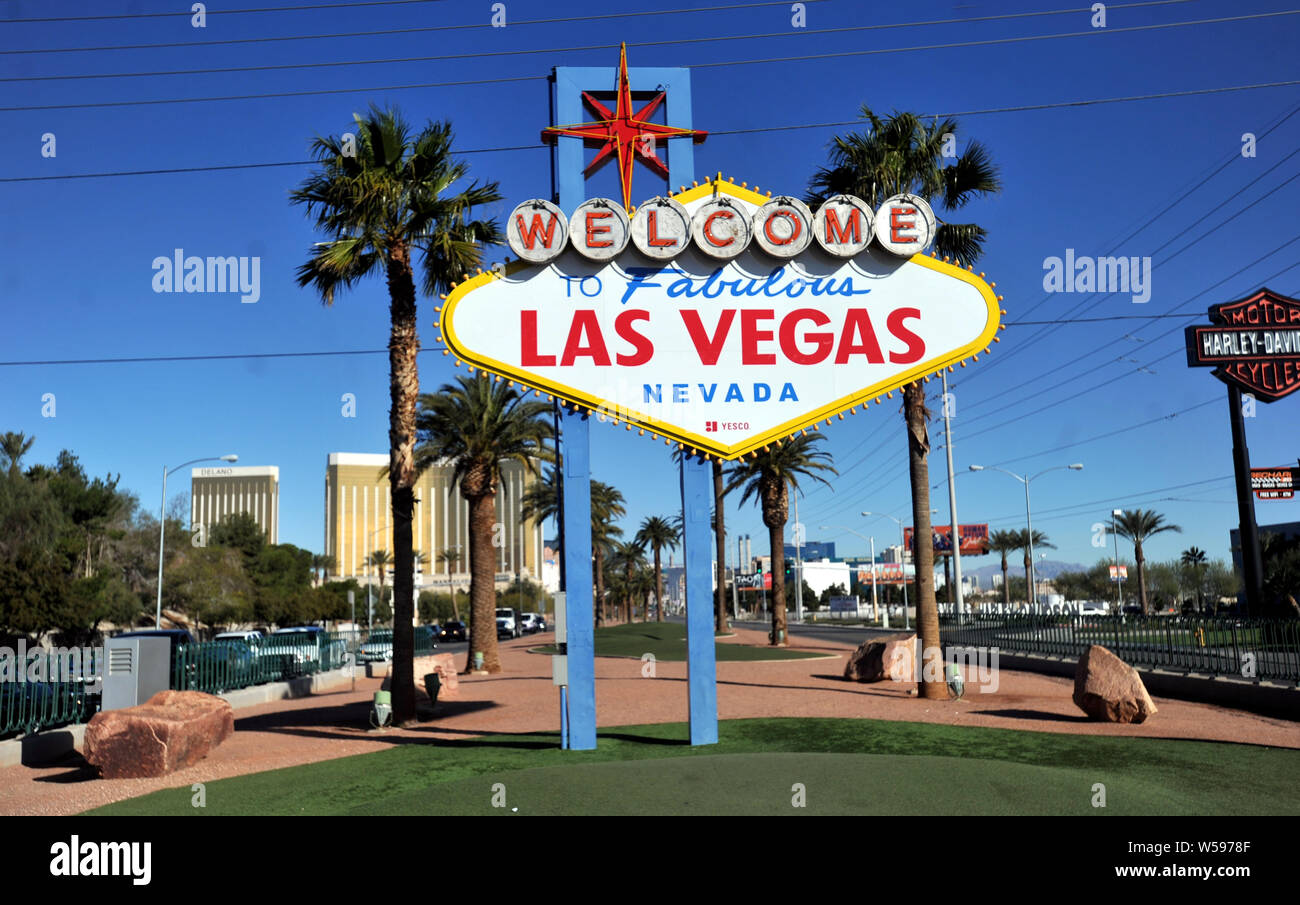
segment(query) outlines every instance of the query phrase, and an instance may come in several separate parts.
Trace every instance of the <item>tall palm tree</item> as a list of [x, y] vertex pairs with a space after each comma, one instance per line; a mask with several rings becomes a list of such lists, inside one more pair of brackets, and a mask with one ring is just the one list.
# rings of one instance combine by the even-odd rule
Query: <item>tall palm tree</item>
[[1056, 549], [1055, 545], [1050, 542], [1046, 534], [1037, 530], [1032, 531], [1032, 545], [1027, 529], [1021, 529], [1016, 532], [1018, 549], [1023, 550], [1023, 561], [1025, 570], [1027, 602], [1032, 606], [1037, 603], [1034, 590], [1028, 586], [1031, 569], [1031, 550], [1038, 548], [1047, 548]]
[[24, 433], [9, 431], [0, 436], [0, 456], [12, 478], [21, 472], [21, 459], [29, 452], [35, 441], [35, 437], [26, 437]]
[[[715, 633], [723, 633], [729, 631], [726, 591], [726, 558], [725, 497], [727, 493], [722, 461], [716, 458], [712, 463], [713, 487], [713, 509], [711, 517], [711, 528], [714, 533], [715, 546]], [[682, 448], [674, 448], [673, 453], [674, 462], [680, 467], [683, 453]], [[676, 519], [680, 531], [682, 519], [680, 515]]]
[[597, 625], [604, 624], [608, 617], [605, 589], [604, 563], [613, 549], [614, 542], [623, 535], [622, 529], [614, 522], [626, 514], [623, 494], [611, 485], [593, 479], [590, 483], [590, 500], [592, 520], [592, 545]]
[[1189, 567], [1195, 580], [1196, 588], [1197, 610], [1199, 614], [1202, 607], [1203, 571], [1208, 558], [1206, 552], [1197, 547], [1193, 546], [1182, 552], [1180, 558], [1181, 563]]
[[1144, 542], [1153, 535], [1168, 531], [1181, 533], [1181, 527], [1164, 521], [1164, 516], [1152, 510], [1126, 510], [1115, 520], [1115, 530], [1123, 537], [1132, 541], [1134, 545], [1138, 587], [1139, 604], [1143, 615], [1148, 613], [1145, 574], [1145, 560], [1143, 548]]
[[624, 619], [625, 623], [631, 623], [634, 618], [634, 603], [633, 599], [636, 594], [636, 574], [644, 568], [644, 548], [634, 540], [617, 542], [613, 546], [608, 565], [619, 575], [619, 592], [623, 599]]
[[429, 123], [415, 134], [397, 111], [372, 107], [366, 116], [355, 114], [355, 147], [334, 136], [316, 138], [311, 149], [319, 166], [289, 197], [302, 206], [329, 240], [315, 244], [296, 274], [300, 286], [313, 285], [326, 305], [332, 305], [337, 291], [351, 289], [365, 277], [384, 275], [390, 301], [389, 366], [390, 370], [389, 461], [395, 566], [392, 706], [394, 722], [400, 725], [415, 718], [412, 539], [415, 471], [416, 411], [419, 392], [415, 257], [419, 258], [422, 291], [430, 296], [446, 292], [452, 282], [482, 264], [482, 246], [500, 241], [500, 233], [494, 222], [470, 219], [472, 210], [502, 199], [496, 183], [465, 183], [468, 165], [453, 158], [451, 123]]
[[381, 600], [386, 582], [386, 572], [389, 566], [393, 565], [394, 558], [391, 552], [386, 550], [377, 550], [368, 555], [365, 560], [365, 564], [375, 569], [380, 579], [381, 589]]
[[1010, 604], [1008, 554], [1020, 549], [1020, 532], [1012, 530], [998, 530], [990, 533], [989, 545], [990, 551], [1000, 554], [1001, 563], [1004, 608], [1009, 609]]
[[784, 526], [789, 516], [789, 491], [799, 492], [798, 478], [802, 476], [831, 486], [818, 472], [825, 471], [838, 474], [830, 463], [832, 455], [813, 446], [825, 437], [815, 431], [811, 434], [800, 434], [785, 442], [773, 444], [732, 466], [729, 472], [727, 493], [743, 487], [740, 505], [753, 497], [760, 505], [764, 524], [768, 527], [772, 567], [772, 645], [788, 645], [784, 578]]
[[[903, 192], [915, 193], [936, 208], [937, 228], [934, 243], [935, 253], [971, 264], [981, 255], [987, 232], [975, 223], [946, 223], [939, 212], [955, 212], [976, 197], [1000, 192], [1001, 182], [989, 152], [979, 141], [969, 141], [963, 153], [947, 166], [943, 154], [946, 136], [958, 134], [956, 119], [934, 120], [928, 127], [916, 113], [898, 112], [881, 119], [864, 103], [860, 112], [868, 127], [865, 131], [834, 138], [829, 167], [819, 169], [810, 182], [808, 200], [815, 204], [841, 192], [856, 195], [874, 208], [887, 198]], [[911, 483], [915, 537], [924, 538], [931, 536], [928, 422], [930, 418], [921, 381], [903, 388], [903, 413], [909, 441], [909, 479]], [[942, 659], [933, 581], [933, 552], [929, 544], [920, 543], [916, 552], [918, 621], [924, 658], [928, 661]], [[942, 670], [931, 667], [922, 674], [934, 680], [923, 682], [922, 697], [941, 700], [949, 696]]]
[[644, 519], [635, 537], [637, 543], [651, 550], [653, 557], [654, 591], [656, 603], [656, 617], [658, 622], [664, 622], [663, 607], [663, 589], [661, 552], [663, 548], [675, 549], [680, 541], [680, 534], [669, 520], [656, 516], [652, 516]]
[[334, 557], [326, 554], [313, 554], [312, 561], [312, 569], [318, 573], [318, 583], [323, 584], [328, 580], [330, 572], [336, 567], [336, 561]]
[[455, 587], [451, 580], [451, 572], [458, 569], [462, 556], [459, 547], [449, 547], [442, 550], [437, 557], [438, 564], [443, 565], [447, 575], [452, 600], [454, 620], [461, 621]]
[[504, 381], [491, 379], [481, 370], [477, 376], [458, 376], [456, 385], [444, 384], [437, 394], [421, 394], [417, 419], [419, 443], [413, 456], [417, 476], [439, 461], [452, 464], [452, 476], [469, 505], [469, 546], [471, 617], [467, 670], [472, 667], [475, 652], [482, 652], [484, 668], [491, 673], [500, 672], [495, 619], [495, 588], [496, 558], [493, 546], [493, 527], [496, 522], [496, 497], [504, 461], [516, 461], [531, 475], [538, 475], [538, 463], [553, 460], [555, 452], [548, 444], [554, 437], [550, 404], [534, 400]]

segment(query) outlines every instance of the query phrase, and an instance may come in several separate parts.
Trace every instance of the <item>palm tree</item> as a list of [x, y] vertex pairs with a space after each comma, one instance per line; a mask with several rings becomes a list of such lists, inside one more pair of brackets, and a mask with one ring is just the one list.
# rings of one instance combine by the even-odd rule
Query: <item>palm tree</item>
[[635, 542], [651, 550], [653, 556], [654, 592], [655, 596], [657, 621], [663, 623], [663, 590], [661, 552], [664, 548], [675, 549], [680, 541], [680, 533], [673, 526], [669, 520], [656, 516], [644, 519], [635, 537]]
[[608, 617], [606, 607], [604, 569], [605, 560], [612, 551], [615, 539], [622, 537], [623, 531], [613, 522], [625, 515], [624, 498], [621, 492], [612, 486], [593, 479], [590, 483], [590, 499], [592, 522], [592, 543], [597, 624], [602, 626]]
[[827, 471], [838, 474], [830, 463], [831, 457], [828, 452], [814, 448], [814, 444], [824, 439], [824, 435], [815, 432], [811, 434], [802, 433], [783, 443], [775, 443], [731, 466], [727, 493], [742, 487], [741, 505], [752, 497], [760, 504], [764, 524], [768, 527], [772, 566], [772, 645], [788, 645], [784, 578], [784, 526], [788, 518], [790, 490], [799, 492], [798, 479], [801, 475], [831, 486], [817, 471]]
[[9, 431], [0, 436], [0, 457], [6, 465], [10, 477], [15, 477], [21, 472], [21, 460], [34, 444], [35, 437], [26, 437], [24, 433]]
[[455, 586], [451, 581], [451, 572], [458, 567], [462, 556], [458, 547], [447, 547], [439, 553], [437, 559], [439, 564], [444, 566], [448, 579], [452, 601], [454, 617], [456, 621], [460, 621], [458, 603]]
[[417, 419], [419, 443], [413, 455], [417, 476], [438, 461], [452, 464], [452, 476], [469, 505], [469, 545], [471, 620], [467, 670], [472, 667], [475, 652], [482, 652], [484, 668], [490, 673], [500, 672], [494, 615], [496, 561], [492, 540], [496, 514], [496, 497], [503, 461], [518, 461], [529, 474], [538, 475], [538, 461], [552, 461], [555, 453], [546, 443], [554, 438], [550, 404], [537, 401], [500, 379], [494, 380], [481, 371], [478, 376], [459, 376], [456, 385], [444, 384], [436, 395], [421, 394]]
[[1146, 615], [1148, 611], [1146, 589], [1143, 545], [1146, 539], [1156, 534], [1168, 531], [1181, 533], [1181, 527], [1165, 522], [1163, 516], [1153, 510], [1124, 510], [1121, 516], [1116, 518], [1115, 529], [1121, 536], [1132, 541], [1134, 545], [1138, 587], [1138, 596], [1142, 614]]
[[644, 548], [634, 540], [614, 543], [608, 564], [619, 576], [619, 592], [623, 598], [624, 618], [626, 623], [632, 623], [634, 616], [634, 606], [633, 599], [636, 593], [636, 573], [644, 569]]
[[1207, 553], [1194, 545], [1182, 552], [1180, 558], [1181, 563], [1189, 567], [1195, 580], [1196, 586], [1197, 611], [1200, 612], [1202, 605], [1203, 570], [1207, 561]]
[[312, 558], [312, 569], [318, 573], [318, 582], [323, 585], [328, 579], [331, 570], [336, 567], [336, 561], [334, 557], [324, 554], [314, 554]]
[[999, 530], [991, 532], [989, 543], [990, 551], [1000, 554], [1001, 560], [1001, 569], [1003, 580], [1003, 598], [1004, 608], [1009, 609], [1010, 601], [1008, 565], [1008, 554], [1020, 550], [1020, 532], [1009, 530], [1004, 531]]
[[1028, 529], [1022, 529], [1014, 533], [1017, 537], [1016, 549], [1023, 550], [1023, 560], [1025, 571], [1027, 592], [1027, 601], [1031, 607], [1037, 602], [1034, 590], [1028, 586], [1031, 569], [1031, 551], [1036, 548], [1047, 548], [1056, 549], [1054, 544], [1050, 542], [1046, 534], [1037, 530], [1032, 531], [1032, 545]]
[[[1001, 182], [988, 150], [978, 141], [969, 141], [963, 154], [945, 167], [943, 153], [947, 135], [957, 135], [956, 119], [935, 120], [929, 127], [915, 114], [900, 111], [881, 119], [864, 103], [860, 113], [870, 128], [863, 132], [835, 137], [829, 167], [819, 169], [810, 183], [808, 200], [815, 205], [839, 193], [855, 194], [875, 209], [886, 198], [908, 191], [947, 212], [956, 211], [976, 197], [1000, 192]], [[903, 387], [903, 413], [909, 441], [909, 479], [911, 483], [915, 537], [924, 538], [931, 536], [928, 422], [930, 418], [921, 381]], [[925, 660], [942, 659], [933, 582], [933, 550], [923, 542], [916, 551], [918, 621]], [[975, 223], [946, 223], [939, 218], [934, 243], [935, 253], [971, 264], [981, 255], [987, 232]], [[923, 676], [936, 680], [923, 683], [923, 697], [943, 699], [949, 696], [942, 669], [923, 669]]]
[[[712, 463], [713, 485], [713, 508], [711, 524], [715, 540], [715, 633], [724, 633], [729, 631], [726, 595], [726, 541], [724, 500], [727, 493], [721, 459], [715, 459]], [[683, 453], [682, 448], [674, 448], [673, 453], [674, 462], [680, 467]], [[679, 530], [682, 522], [680, 514], [677, 518]]]
[[394, 556], [386, 549], [384, 550], [377, 550], [368, 555], [365, 560], [365, 565], [375, 568], [380, 579], [381, 589], [381, 600], [382, 598], [386, 580], [386, 572], [389, 566], [393, 565], [394, 561]]
[[453, 158], [451, 123], [430, 123], [415, 135], [397, 111], [372, 108], [367, 116], [355, 115], [355, 148], [340, 137], [317, 137], [311, 147], [319, 167], [291, 195], [292, 203], [301, 204], [329, 240], [315, 244], [296, 274], [299, 286], [313, 285], [326, 305], [332, 305], [337, 290], [352, 288], [366, 276], [384, 275], [390, 300], [389, 365], [390, 369], [389, 464], [395, 567], [392, 705], [394, 722], [400, 725], [415, 718], [412, 539], [419, 346], [414, 257], [420, 256], [422, 292], [430, 296], [446, 292], [453, 280], [481, 265], [483, 244], [497, 243], [501, 236], [494, 222], [470, 219], [470, 210], [502, 199], [496, 183], [463, 185], [469, 167]]

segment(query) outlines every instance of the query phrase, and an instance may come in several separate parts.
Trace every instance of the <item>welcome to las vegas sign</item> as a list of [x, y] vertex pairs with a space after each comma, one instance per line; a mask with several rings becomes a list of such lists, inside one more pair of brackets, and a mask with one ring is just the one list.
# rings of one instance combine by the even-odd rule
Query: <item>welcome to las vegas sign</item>
[[449, 352], [472, 366], [581, 406], [604, 418], [690, 449], [732, 460], [879, 400], [891, 391], [987, 351], [999, 328], [999, 298], [981, 275], [921, 253], [934, 237], [935, 217], [921, 199], [905, 194], [885, 201], [877, 212], [853, 196], [837, 196], [813, 212], [794, 197], [773, 198], [719, 177], [670, 197], [652, 198], [629, 213], [610, 199], [591, 199], [567, 216], [549, 201], [526, 201], [511, 213], [506, 232], [519, 260], [456, 285], [441, 307], [439, 325]]

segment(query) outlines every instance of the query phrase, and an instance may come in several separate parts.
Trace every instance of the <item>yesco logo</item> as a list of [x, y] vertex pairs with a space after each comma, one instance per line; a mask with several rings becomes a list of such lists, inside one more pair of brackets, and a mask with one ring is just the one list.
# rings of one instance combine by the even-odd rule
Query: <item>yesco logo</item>
[[152, 268], [155, 272], [152, 283], [154, 293], [217, 293], [240, 292], [241, 303], [256, 303], [260, 298], [260, 257], [213, 257], [186, 256], [182, 248], [176, 248], [171, 258], [160, 256], [153, 259]]
[[133, 885], [139, 886], [148, 885], [151, 880], [151, 842], [81, 842], [79, 836], [72, 835], [69, 842], [56, 842], [49, 848], [52, 856], [49, 869], [52, 876], [131, 876]]

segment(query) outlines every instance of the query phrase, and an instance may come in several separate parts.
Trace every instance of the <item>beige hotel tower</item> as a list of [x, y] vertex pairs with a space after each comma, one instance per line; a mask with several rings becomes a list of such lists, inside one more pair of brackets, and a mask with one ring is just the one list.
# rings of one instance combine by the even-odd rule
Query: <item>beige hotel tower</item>
[[268, 544], [278, 544], [278, 510], [279, 470], [274, 466], [224, 466], [220, 467], [197, 468], [191, 469], [191, 524], [195, 531], [200, 524], [206, 533], [226, 517], [248, 512], [263, 530]]
[[[375, 570], [364, 563], [372, 551], [393, 549], [390, 483], [386, 471], [389, 461], [388, 454], [329, 453], [325, 486], [325, 553], [334, 559], [333, 577], [376, 580]], [[466, 585], [469, 573], [468, 504], [453, 481], [451, 466], [433, 465], [417, 480], [412, 547], [426, 556], [418, 571], [418, 586], [426, 588]], [[496, 501], [497, 539], [495, 550], [497, 584], [509, 584], [518, 574], [540, 582], [539, 564], [543, 559], [542, 526], [534, 521], [524, 522], [520, 516], [521, 500], [525, 488], [536, 480], [517, 463], [505, 462]], [[439, 553], [458, 546], [461, 559], [454, 567], [438, 561]]]

